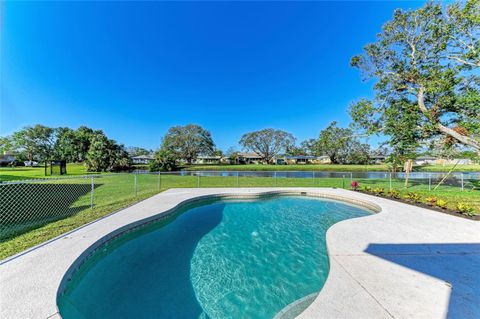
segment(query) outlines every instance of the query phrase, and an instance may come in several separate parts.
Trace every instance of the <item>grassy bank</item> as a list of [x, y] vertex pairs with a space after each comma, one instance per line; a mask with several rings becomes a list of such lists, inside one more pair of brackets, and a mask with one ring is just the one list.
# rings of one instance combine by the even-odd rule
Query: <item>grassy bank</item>
[[[5, 167], [0, 167], [0, 182], [5, 181], [10, 181], [30, 179], [44, 178], [59, 177], [57, 176], [45, 176], [43, 167], [24, 167], [20, 166], [15, 168]], [[90, 174], [99, 174], [87, 172], [85, 167], [83, 164], [71, 163], [67, 163], [67, 176], [74, 176]]]
[[[257, 165], [254, 164], [250, 165], [193, 165], [184, 167], [185, 170], [194, 171], [244, 171], [321, 171], [354, 172], [377, 171], [383, 172], [392, 170], [390, 166], [386, 164], [364, 165], [339, 165], [335, 164], [295, 165]], [[454, 167], [452, 165], [430, 165], [426, 166], [418, 166], [414, 167], [414, 171], [437, 172], [447, 172]], [[465, 172], [476, 171], [480, 172], [480, 164], [475, 164], [473, 165], [459, 165], [454, 168], [454, 171], [463, 171]]]
[[[4, 230], [0, 242], [0, 260], [55, 237], [66, 232], [167, 189], [172, 188], [199, 187], [328, 187], [349, 188], [350, 182], [349, 178], [284, 178], [236, 176], [225, 177], [219, 176], [182, 176], [174, 174], [158, 174], [136, 175], [137, 182], [135, 187], [135, 176], [131, 174], [117, 174], [113, 175], [102, 175], [93, 179], [94, 187], [94, 209], [91, 209], [91, 188], [92, 178], [84, 178], [44, 181], [26, 184], [0, 185], [1, 191], [0, 210], [3, 230], [8, 229], [8, 233]], [[469, 189], [462, 191], [459, 187], [441, 186], [435, 191], [428, 191], [428, 185], [413, 181], [406, 191], [403, 187], [403, 180], [392, 180], [392, 186], [403, 194], [409, 191], [415, 191], [423, 197], [434, 195], [447, 201], [450, 208], [454, 208], [458, 202], [466, 202], [480, 212], [480, 191]], [[357, 179], [361, 186], [379, 187], [387, 189], [391, 186], [389, 179]], [[42, 216], [37, 221], [35, 216]], [[30, 173], [29, 178], [36, 177]]]
[[[318, 165], [194, 165], [183, 167], [184, 170], [193, 171], [285, 171], [321, 171], [342, 172], [389, 171], [390, 167], [386, 164], [374, 165], [342, 165], [320, 164]], [[0, 182], [5, 181], [10, 181], [43, 178], [49, 178], [53, 176], [44, 176], [44, 168], [40, 167], [20, 167], [12, 168], [0, 167]], [[95, 173], [87, 172], [83, 164], [69, 163], [67, 166], [67, 176], [74, 176], [92, 174], [99, 174]], [[443, 166], [441, 165], [416, 166], [413, 171], [438, 172], [447, 172], [454, 167], [451, 165]], [[472, 165], [460, 165], [455, 167], [454, 171], [475, 172], [480, 172], [480, 164]], [[147, 167], [141, 167], [141, 169], [147, 169]]]

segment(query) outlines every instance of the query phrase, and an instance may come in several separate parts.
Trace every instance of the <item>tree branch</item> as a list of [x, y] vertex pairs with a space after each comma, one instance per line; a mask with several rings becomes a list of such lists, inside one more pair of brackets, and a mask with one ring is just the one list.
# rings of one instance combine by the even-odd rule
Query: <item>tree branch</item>
[[[438, 129], [441, 132], [456, 139], [458, 141], [465, 145], [470, 146], [474, 148], [478, 151], [480, 151], [480, 142], [468, 136], [460, 134], [453, 129], [445, 126], [442, 123], [438, 122], [434, 124]], [[431, 115], [429, 109], [425, 105], [424, 98], [425, 88], [420, 85], [417, 96], [418, 106], [420, 110], [425, 116], [430, 117]]]

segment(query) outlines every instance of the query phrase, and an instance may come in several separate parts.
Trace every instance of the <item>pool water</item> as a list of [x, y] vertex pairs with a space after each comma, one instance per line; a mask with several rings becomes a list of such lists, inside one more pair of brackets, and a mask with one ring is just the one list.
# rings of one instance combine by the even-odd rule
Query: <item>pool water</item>
[[[101, 248], [81, 266], [58, 299], [60, 313], [64, 319], [73, 318], [272, 318], [287, 306], [305, 297], [319, 292], [325, 283], [330, 268], [325, 241], [326, 230], [332, 225], [342, 220], [368, 215], [366, 210], [339, 202], [306, 197], [282, 196], [251, 200], [212, 200], [187, 207], [165, 220], [148, 225], [119, 237]], [[299, 302], [302, 308], [292, 312], [298, 314], [315, 298], [309, 298], [310, 302]]]

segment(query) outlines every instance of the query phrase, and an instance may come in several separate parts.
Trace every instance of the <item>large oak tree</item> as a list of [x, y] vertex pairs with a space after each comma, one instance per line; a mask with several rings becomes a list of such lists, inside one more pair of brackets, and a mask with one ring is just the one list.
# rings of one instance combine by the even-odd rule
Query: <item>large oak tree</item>
[[382, 133], [390, 137], [390, 145], [405, 152], [423, 141], [443, 136], [446, 143], [458, 143], [471, 147], [480, 153], [480, 38], [480, 0], [470, 0], [445, 6], [440, 3], [429, 2], [422, 8], [412, 11], [396, 10], [392, 20], [384, 25], [375, 42], [365, 46], [363, 54], [353, 57], [351, 64], [361, 70], [366, 79], [374, 78], [376, 81], [374, 87], [375, 95], [374, 99], [363, 99], [352, 105], [350, 111], [353, 121], [369, 133]]
[[278, 155], [280, 152], [285, 151], [295, 143], [295, 139], [293, 135], [287, 132], [280, 130], [276, 130], [271, 128], [261, 130], [247, 133], [242, 136], [239, 144], [247, 150], [253, 151], [263, 158], [264, 162], [271, 163], [274, 157]]
[[210, 132], [198, 125], [190, 124], [185, 126], [175, 126], [170, 128], [163, 139], [161, 149], [175, 155], [177, 158], [186, 160], [189, 164], [201, 154], [207, 155], [212, 154], [215, 150], [215, 146], [212, 138]]

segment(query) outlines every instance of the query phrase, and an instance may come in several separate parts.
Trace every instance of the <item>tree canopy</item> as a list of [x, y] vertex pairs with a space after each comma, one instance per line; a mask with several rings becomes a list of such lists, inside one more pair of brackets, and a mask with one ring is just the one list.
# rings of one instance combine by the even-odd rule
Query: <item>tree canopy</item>
[[131, 161], [123, 146], [118, 144], [113, 140], [107, 138], [103, 132], [96, 132], [93, 136], [90, 142], [90, 147], [87, 154], [85, 163], [87, 170], [96, 172], [105, 171], [116, 171], [128, 169], [131, 165]]
[[480, 152], [480, 39], [480, 0], [470, 0], [463, 3], [455, 3], [444, 7], [441, 3], [429, 2], [423, 7], [413, 11], [396, 10], [391, 21], [384, 25], [375, 42], [365, 46], [363, 54], [353, 57], [351, 63], [355, 67], [359, 68], [366, 79], [375, 78], [374, 99], [362, 99], [350, 106], [350, 113], [355, 123], [369, 133], [382, 133], [390, 137], [389, 144], [402, 154], [406, 154], [420, 143], [439, 136], [443, 137], [446, 143], [461, 143]]
[[177, 167], [177, 159], [174, 154], [164, 149], [160, 149], [155, 152], [154, 160], [149, 164], [150, 171], [154, 172], [161, 171], [172, 171], [176, 169]]
[[23, 152], [29, 161], [37, 160], [42, 161], [48, 160], [52, 156], [54, 147], [55, 140], [54, 129], [38, 124], [32, 127], [30, 126], [24, 128], [19, 131], [15, 132], [11, 138], [11, 146], [18, 151]]
[[52, 128], [37, 124], [31, 127], [29, 126], [15, 132], [10, 136], [0, 137], [0, 148], [2, 152], [9, 152], [14, 153], [17, 157], [17, 161], [23, 160], [36, 161], [46, 161], [54, 159], [66, 160], [68, 162], [84, 162], [90, 171], [114, 171], [128, 168], [131, 164], [128, 155], [123, 146], [110, 139], [100, 130], [96, 130], [83, 126], [80, 127], [76, 130], [66, 127]]
[[161, 149], [162, 149], [175, 155], [179, 159], [185, 159], [189, 164], [201, 154], [208, 155], [212, 154], [215, 150], [215, 145], [211, 136], [210, 132], [198, 125], [190, 124], [185, 126], [175, 126], [170, 128], [163, 139]]
[[280, 130], [276, 130], [272, 128], [265, 129], [244, 134], [239, 142], [239, 144], [248, 150], [253, 151], [263, 158], [267, 163], [271, 163], [274, 157], [278, 155], [280, 152], [285, 151], [290, 147], [294, 146], [295, 142], [295, 139], [293, 135], [287, 132]]
[[313, 147], [316, 151], [316, 155], [327, 155], [333, 164], [364, 164], [369, 162], [369, 153], [370, 149], [368, 144], [361, 143], [350, 128], [344, 128], [338, 127], [335, 121], [328, 125], [325, 129], [321, 131], [318, 140], [314, 141]]

